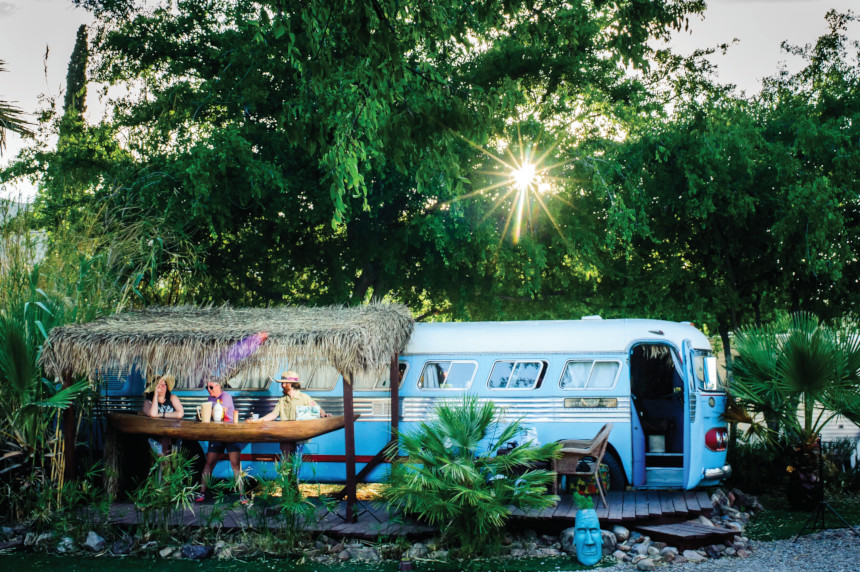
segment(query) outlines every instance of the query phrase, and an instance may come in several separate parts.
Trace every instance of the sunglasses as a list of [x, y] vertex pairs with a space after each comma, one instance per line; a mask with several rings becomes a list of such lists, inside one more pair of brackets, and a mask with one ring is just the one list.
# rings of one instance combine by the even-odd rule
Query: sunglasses
[[211, 384], [206, 387], [210, 390], [211, 390], [215, 389], [216, 385], [211, 385]]

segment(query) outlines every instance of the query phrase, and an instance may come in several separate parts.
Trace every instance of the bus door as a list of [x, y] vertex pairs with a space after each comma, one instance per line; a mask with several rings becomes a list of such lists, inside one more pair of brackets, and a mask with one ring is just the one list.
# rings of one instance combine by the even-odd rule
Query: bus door
[[637, 480], [636, 467], [641, 467], [644, 444], [644, 458], [645, 482], [641, 486], [652, 488], [682, 488], [684, 484], [684, 450], [687, 433], [685, 419], [685, 395], [686, 379], [678, 351], [668, 343], [640, 343], [632, 348], [630, 357], [632, 409], [638, 417], [633, 420], [634, 486]]

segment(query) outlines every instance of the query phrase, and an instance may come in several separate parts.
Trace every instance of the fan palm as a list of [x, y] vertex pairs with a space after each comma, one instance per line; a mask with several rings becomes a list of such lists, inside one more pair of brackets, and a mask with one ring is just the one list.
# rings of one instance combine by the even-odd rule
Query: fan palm
[[822, 324], [813, 314], [799, 313], [791, 316], [787, 324], [744, 328], [736, 334], [736, 347], [739, 355], [734, 364], [734, 377], [731, 387], [738, 410], [747, 410], [752, 432], [766, 437], [769, 443], [779, 450], [789, 476], [787, 493], [789, 502], [796, 508], [811, 509], [822, 496], [822, 482], [818, 473], [820, 452], [817, 439], [824, 426], [837, 415], [843, 415], [855, 422], [860, 420], [860, 336], [856, 325], [848, 321], [833, 327]]
[[514, 447], [502, 456], [495, 452], [522, 432], [519, 421], [502, 427], [497, 421], [498, 410], [492, 402], [481, 402], [474, 396], [465, 395], [459, 403], [443, 403], [437, 407], [435, 420], [421, 424], [414, 432], [400, 435], [400, 443], [407, 456], [404, 461], [393, 464], [385, 494], [387, 503], [413, 514], [440, 528], [446, 538], [456, 540], [461, 557], [470, 555], [487, 545], [487, 540], [502, 527], [510, 515], [510, 507], [527, 508], [547, 508], [558, 498], [545, 493], [554, 476], [550, 470], [532, 468], [537, 464], [549, 460], [557, 454], [558, 445], [554, 443], [542, 446], [525, 443]]
[[[29, 128], [30, 123], [25, 120], [23, 111], [19, 108], [4, 100], [0, 99], [0, 154], [6, 148], [6, 135], [7, 131], [15, 132], [24, 135], [30, 135], [33, 133]], [[6, 71], [4, 61], [0, 59], [0, 72]]]
[[760, 425], [752, 424], [753, 430], [774, 435], [781, 429], [791, 439], [814, 440], [824, 426], [837, 415], [843, 415], [852, 420], [860, 420], [860, 332], [855, 324], [847, 321], [833, 327], [821, 324], [816, 316], [806, 313], [798, 313], [791, 316], [787, 324], [744, 328], [736, 333], [736, 347], [739, 355], [734, 364], [731, 392], [739, 405], [764, 419], [769, 429], [762, 431]]

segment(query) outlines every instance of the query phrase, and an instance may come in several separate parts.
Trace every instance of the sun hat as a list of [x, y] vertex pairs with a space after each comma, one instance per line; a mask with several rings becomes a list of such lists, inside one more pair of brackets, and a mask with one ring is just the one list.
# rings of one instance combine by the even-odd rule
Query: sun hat
[[298, 373], [294, 371], [290, 370], [282, 373], [280, 379], [277, 379], [278, 383], [283, 383], [298, 382], [300, 377]]
[[171, 374], [165, 374], [163, 375], [158, 375], [153, 378], [153, 380], [148, 383], [144, 391], [144, 394], [150, 393], [154, 392], [160, 380], [163, 379], [166, 383], [168, 391], [172, 391], [175, 385], [175, 376]]

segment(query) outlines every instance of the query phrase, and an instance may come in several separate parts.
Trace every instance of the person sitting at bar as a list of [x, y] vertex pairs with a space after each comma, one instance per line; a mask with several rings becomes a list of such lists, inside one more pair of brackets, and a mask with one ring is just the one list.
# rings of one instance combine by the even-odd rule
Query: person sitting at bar
[[[298, 373], [294, 371], [287, 371], [282, 374], [281, 378], [276, 381], [281, 384], [283, 395], [278, 401], [274, 409], [266, 415], [256, 420], [248, 418], [247, 422], [256, 423], [267, 421], [272, 421], [279, 417], [281, 421], [290, 421], [297, 420], [298, 407], [319, 407], [311, 397], [299, 390], [301, 386]], [[280, 447], [283, 457], [287, 458], [296, 452], [296, 442], [280, 442]], [[319, 417], [330, 417], [331, 415], [327, 413], [320, 407]]]
[[[178, 397], [171, 393], [175, 385], [175, 377], [170, 374], [157, 376], [144, 390], [144, 400], [142, 408], [142, 413], [152, 418], [182, 419], [184, 415], [184, 409]], [[169, 453], [171, 448], [171, 439], [167, 437], [162, 437], [157, 440], [153, 438], [149, 439], [150, 444], [159, 455], [165, 455]]]
[[[200, 491], [195, 495], [195, 502], [201, 502], [205, 501], [209, 481], [220, 454], [227, 453], [237, 487], [240, 494], [240, 502], [245, 505], [247, 501], [244, 495], [244, 486], [241, 470], [240, 457], [241, 443], [227, 443], [219, 441], [209, 441], [206, 455], [206, 459], [202, 474]], [[238, 414], [235, 409], [232, 396], [223, 390], [221, 383], [210, 378], [205, 381], [208, 394], [208, 402], [213, 405], [220, 403], [224, 411], [224, 423], [231, 423], [234, 417]]]

